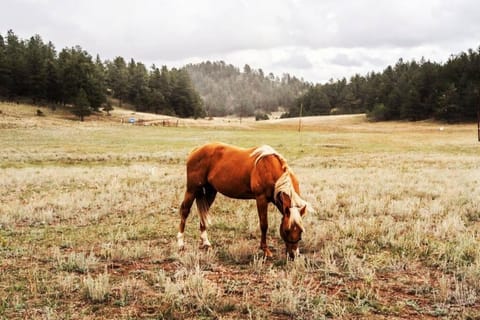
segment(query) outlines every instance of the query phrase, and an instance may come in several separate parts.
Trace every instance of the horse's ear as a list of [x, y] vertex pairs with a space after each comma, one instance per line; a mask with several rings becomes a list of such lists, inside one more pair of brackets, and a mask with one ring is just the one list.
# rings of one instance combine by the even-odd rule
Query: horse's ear
[[306, 204], [301, 208], [300, 209], [300, 214], [302, 218], [307, 212], [307, 204]]

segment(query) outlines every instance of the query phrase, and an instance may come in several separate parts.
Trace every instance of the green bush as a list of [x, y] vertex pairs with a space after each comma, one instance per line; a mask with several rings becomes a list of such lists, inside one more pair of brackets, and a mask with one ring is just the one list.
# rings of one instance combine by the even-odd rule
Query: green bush
[[267, 114], [263, 112], [256, 112], [255, 115], [255, 120], [258, 121], [265, 120], [269, 120], [269, 118], [268, 114]]
[[367, 113], [367, 118], [374, 121], [383, 121], [387, 120], [387, 114], [388, 110], [387, 109], [383, 103], [379, 103], [381, 104], [375, 104], [372, 110], [368, 112]]

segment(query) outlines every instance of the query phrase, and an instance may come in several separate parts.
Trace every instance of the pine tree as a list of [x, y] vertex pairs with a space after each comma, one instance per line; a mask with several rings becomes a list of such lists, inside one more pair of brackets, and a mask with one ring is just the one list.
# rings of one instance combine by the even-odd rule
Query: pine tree
[[61, 84], [60, 73], [58, 65], [58, 59], [53, 44], [50, 42], [48, 46], [45, 70], [46, 83], [45, 86], [46, 93], [45, 94], [47, 100], [56, 104], [62, 102], [62, 95]]
[[79, 117], [80, 117], [80, 121], [84, 122], [84, 117], [91, 115], [92, 111], [87, 95], [84, 89], [82, 88], [81, 88], [76, 96], [74, 100], [74, 105], [72, 111], [73, 114]]
[[6, 37], [7, 44], [5, 52], [6, 56], [5, 55], [7, 70], [9, 76], [7, 85], [10, 97], [12, 98], [16, 96], [23, 96], [26, 94], [27, 90], [26, 91], [27, 85], [25, 81], [28, 76], [27, 72], [27, 68], [25, 56], [25, 46], [24, 41], [22, 41], [16, 36], [12, 30], [7, 31], [7, 39]]
[[142, 63], [137, 63], [132, 58], [127, 68], [128, 70], [128, 91], [127, 96], [129, 101], [135, 105], [138, 111], [148, 111], [146, 106], [148, 102], [147, 100], [148, 88], [148, 72], [146, 68]]
[[151, 69], [150, 75], [148, 81], [148, 85], [149, 91], [147, 99], [147, 107], [150, 112], [168, 114], [173, 114], [173, 111], [167, 107], [166, 101], [165, 99], [164, 92], [162, 92], [162, 75], [159, 69], [154, 65], [153, 65]]
[[88, 77], [86, 83], [87, 88], [86, 92], [92, 108], [96, 111], [98, 111], [102, 104], [106, 102], [106, 92], [105, 69], [103, 64], [101, 61], [99, 56], [97, 54], [96, 60], [94, 64], [90, 61], [88, 71]]
[[172, 89], [169, 103], [170, 103], [176, 114], [181, 117], [192, 117], [196, 118], [205, 116], [205, 114], [200, 97], [193, 88], [188, 74], [186, 70], [179, 70], [173, 69], [171, 74], [172, 78]]
[[26, 95], [32, 98], [35, 104], [37, 100], [46, 99], [47, 73], [47, 48], [39, 35], [31, 37], [26, 46], [26, 59], [27, 77], [26, 81], [27, 89]]
[[112, 91], [113, 97], [119, 99], [119, 104], [121, 108], [122, 102], [128, 99], [128, 75], [127, 66], [123, 57], [116, 57], [113, 62], [108, 62], [106, 67], [107, 71], [107, 83], [109, 87]]

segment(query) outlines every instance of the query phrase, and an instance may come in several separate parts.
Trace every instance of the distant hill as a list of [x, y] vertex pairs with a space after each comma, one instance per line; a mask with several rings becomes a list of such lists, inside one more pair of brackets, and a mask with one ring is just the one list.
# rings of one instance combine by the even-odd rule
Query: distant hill
[[280, 78], [271, 73], [265, 75], [262, 69], [252, 69], [249, 65], [245, 65], [242, 71], [237, 67], [222, 61], [212, 62], [208, 61], [197, 64], [189, 64], [184, 67], [190, 75], [193, 85], [202, 98], [208, 116], [222, 116], [235, 114], [241, 116], [263, 115], [277, 110], [282, 107], [288, 109], [302, 92], [306, 91], [310, 85], [304, 81], [288, 74], [283, 74]]

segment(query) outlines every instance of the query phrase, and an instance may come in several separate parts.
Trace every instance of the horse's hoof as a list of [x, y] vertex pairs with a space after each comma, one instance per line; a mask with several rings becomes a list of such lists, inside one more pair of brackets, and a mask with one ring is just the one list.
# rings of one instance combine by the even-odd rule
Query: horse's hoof
[[177, 235], [177, 244], [180, 251], [184, 250], [185, 244], [183, 233], [179, 232]]
[[264, 257], [268, 259], [273, 257], [273, 256], [272, 252], [268, 249], [264, 249]]

